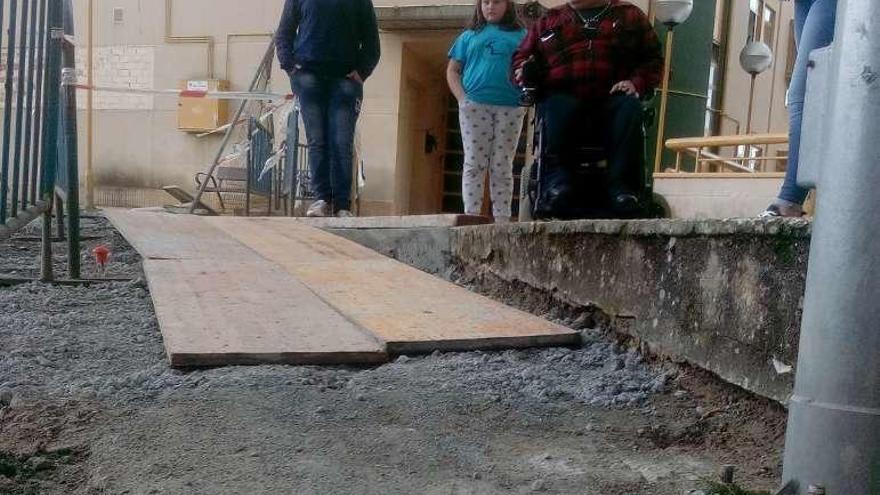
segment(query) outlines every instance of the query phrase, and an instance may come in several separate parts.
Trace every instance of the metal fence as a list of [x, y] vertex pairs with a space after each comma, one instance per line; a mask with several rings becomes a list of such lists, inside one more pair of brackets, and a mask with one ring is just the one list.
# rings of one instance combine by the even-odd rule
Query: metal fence
[[[63, 210], [67, 210], [67, 229], [69, 276], [74, 280], [80, 278], [80, 251], [76, 108], [76, 91], [73, 85], [62, 86], [63, 78], [75, 78], [73, 14], [71, 0], [9, 0], [0, 2], [0, 29], [5, 35], [0, 37], [0, 53], [6, 58], [2, 65], [3, 75], [2, 119], [0, 169], [0, 239], [10, 236], [41, 214], [44, 218], [43, 239], [42, 280], [52, 280], [51, 215], [54, 208], [63, 226]], [[61, 238], [65, 236], [64, 228], [59, 228]]]

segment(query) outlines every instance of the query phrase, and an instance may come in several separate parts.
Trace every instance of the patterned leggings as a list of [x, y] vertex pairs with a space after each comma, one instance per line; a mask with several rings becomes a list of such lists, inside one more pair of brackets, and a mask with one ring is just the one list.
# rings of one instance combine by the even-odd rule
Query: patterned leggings
[[522, 131], [525, 108], [487, 105], [465, 100], [459, 105], [459, 116], [464, 150], [463, 197], [466, 214], [479, 215], [482, 209], [485, 172], [489, 170], [493, 216], [497, 222], [509, 221], [511, 216], [511, 206], [513, 191], [513, 163]]

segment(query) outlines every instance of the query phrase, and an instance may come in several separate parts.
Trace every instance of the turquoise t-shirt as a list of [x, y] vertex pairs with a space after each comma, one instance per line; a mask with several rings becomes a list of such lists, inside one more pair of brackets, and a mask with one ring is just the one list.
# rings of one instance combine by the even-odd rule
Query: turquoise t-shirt
[[476, 103], [505, 106], [518, 106], [519, 90], [510, 80], [512, 56], [526, 34], [525, 30], [504, 30], [495, 25], [489, 24], [478, 31], [468, 30], [462, 33], [456, 40], [449, 52], [449, 58], [459, 62], [463, 65], [462, 83], [468, 98]]

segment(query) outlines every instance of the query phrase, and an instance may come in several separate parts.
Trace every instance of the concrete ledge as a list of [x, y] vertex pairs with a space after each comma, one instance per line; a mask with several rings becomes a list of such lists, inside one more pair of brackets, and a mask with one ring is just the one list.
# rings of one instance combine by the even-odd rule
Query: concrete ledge
[[736, 174], [655, 174], [654, 191], [663, 196], [669, 206], [671, 218], [722, 218], [734, 216], [753, 216], [764, 210], [777, 196], [784, 174], [767, 174], [763, 173], [751, 174], [742, 173]]
[[445, 214], [441, 215], [388, 216], [360, 217], [339, 218], [333, 217], [315, 218], [297, 217], [295, 220], [316, 228], [325, 229], [410, 229], [465, 226], [491, 224], [493, 219], [487, 217], [468, 215]]
[[692, 363], [746, 389], [784, 403], [793, 387], [793, 368], [796, 358], [811, 227], [806, 221], [745, 219], [709, 221], [654, 220], [638, 221], [588, 221], [518, 224], [503, 226], [452, 228], [450, 246], [453, 265], [477, 285], [488, 279], [507, 281], [511, 288], [524, 285], [551, 295], [560, 303], [580, 307], [598, 306], [611, 317], [614, 329], [635, 338], [656, 353]]
[[447, 274], [451, 266], [450, 235], [451, 228], [447, 227], [433, 227], [429, 228], [381, 229], [325, 229], [329, 232], [357, 243], [391, 258], [402, 262], [428, 273], [442, 276]]
[[408, 30], [424, 30], [459, 29], [463, 28], [473, 12], [473, 5], [463, 3], [458, 5], [412, 6], [398, 6], [376, 7], [377, 20], [380, 29], [391, 31]]

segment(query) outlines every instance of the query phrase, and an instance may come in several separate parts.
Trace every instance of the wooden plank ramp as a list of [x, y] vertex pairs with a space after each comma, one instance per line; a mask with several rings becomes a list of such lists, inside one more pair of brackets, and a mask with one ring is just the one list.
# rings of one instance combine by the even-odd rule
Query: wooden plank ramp
[[384, 344], [324, 302], [294, 277], [196, 216], [139, 211], [110, 210], [104, 213], [144, 258], [144, 268], [169, 360], [176, 367], [265, 364], [346, 364], [377, 363], [388, 361]]
[[504, 305], [390, 259], [357, 244], [288, 218], [201, 217], [115, 210], [107, 215], [146, 259], [145, 266], [165, 343], [174, 366], [274, 363], [309, 364], [340, 362], [379, 362], [389, 354], [508, 348], [577, 344], [579, 333]]
[[324, 300], [385, 342], [390, 353], [404, 353], [511, 348], [556, 345], [570, 345], [580, 341], [577, 332], [515, 309], [383, 256], [371, 250], [339, 237], [285, 218], [268, 218], [252, 219], [228, 217], [223, 218], [214, 217], [204, 219], [294, 275]]

